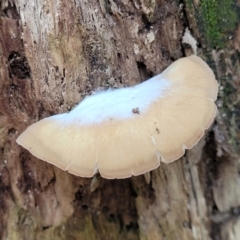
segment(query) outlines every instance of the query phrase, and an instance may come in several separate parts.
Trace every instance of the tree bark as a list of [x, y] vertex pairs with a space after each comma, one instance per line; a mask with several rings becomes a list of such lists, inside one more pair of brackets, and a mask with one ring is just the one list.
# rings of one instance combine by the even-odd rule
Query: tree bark
[[[140, 239], [144, 240], [167, 239], [189, 240], [193, 239], [240, 240], [240, 160], [239, 155], [240, 103], [239, 99], [240, 75], [240, 34], [239, 15], [240, 1], [228, 0], [221, 1], [205, 0], [93, 0], [53, 1], [1, 0], [0, 41], [0, 228], [0, 239], [104, 239]], [[190, 46], [181, 40], [187, 27], [198, 42], [198, 55], [208, 62], [215, 73], [220, 85], [218, 102], [219, 110], [216, 120], [203, 139], [181, 159], [171, 164], [163, 164], [147, 176], [140, 176], [122, 180], [106, 180], [99, 176], [89, 179], [74, 176], [34, 157], [28, 152], [16, 144], [16, 138], [29, 125], [47, 116], [68, 111], [87, 95], [99, 89], [116, 88], [134, 85], [159, 73], [175, 60], [192, 52]]]

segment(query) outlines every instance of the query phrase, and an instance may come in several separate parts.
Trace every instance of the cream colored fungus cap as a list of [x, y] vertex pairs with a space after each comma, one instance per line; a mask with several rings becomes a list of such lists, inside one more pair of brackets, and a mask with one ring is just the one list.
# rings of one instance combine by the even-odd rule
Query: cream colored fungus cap
[[17, 142], [35, 156], [75, 175], [85, 177], [92, 177], [98, 170], [104, 178], [124, 178], [145, 173], [158, 167], [161, 161], [168, 163], [176, 160], [183, 156], [185, 149], [190, 149], [198, 142], [213, 121], [217, 110], [214, 102], [217, 98], [218, 86], [212, 71], [205, 62], [195, 55], [177, 60], [160, 74], [136, 86], [114, 90], [103, 91], [85, 98], [79, 105], [70, 112], [46, 118], [30, 126], [18, 137]]

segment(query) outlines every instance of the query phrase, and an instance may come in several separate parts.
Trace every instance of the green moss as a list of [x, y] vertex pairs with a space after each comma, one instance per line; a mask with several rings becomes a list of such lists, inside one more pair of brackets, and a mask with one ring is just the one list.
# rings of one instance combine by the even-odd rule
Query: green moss
[[210, 47], [220, 47], [220, 48], [224, 47], [226, 40], [231, 37], [231, 33], [235, 30], [238, 20], [237, 10], [236, 5], [236, 0], [201, 0], [200, 5], [199, 14], [203, 24], [204, 33], [206, 37], [207, 42]]

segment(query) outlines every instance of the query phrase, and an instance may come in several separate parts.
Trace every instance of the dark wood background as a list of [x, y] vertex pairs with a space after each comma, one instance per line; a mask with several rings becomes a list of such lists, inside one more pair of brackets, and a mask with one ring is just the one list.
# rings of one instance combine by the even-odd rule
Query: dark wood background
[[[240, 159], [239, 155], [240, 129], [240, 35], [239, 15], [240, 1], [230, 0], [217, 1], [213, 0], [60, 0], [31, 0], [0, 0], [1, 11], [0, 26], [0, 239], [40, 239], [61, 239], [112, 240], [116, 239], [167, 240], [189, 240], [193, 239], [240, 240]], [[151, 172], [149, 184], [142, 175], [123, 180], [105, 180], [98, 176], [93, 179], [76, 177], [36, 158], [15, 143], [16, 138], [29, 125], [45, 117], [70, 110], [85, 96], [97, 89], [115, 88], [134, 85], [159, 73], [175, 60], [192, 52], [191, 47], [181, 40], [187, 27], [199, 44], [197, 54], [208, 63], [215, 73], [220, 85], [219, 97], [217, 103], [219, 107], [218, 115], [214, 123], [203, 139], [181, 159], [169, 165], [163, 164], [157, 169]]]

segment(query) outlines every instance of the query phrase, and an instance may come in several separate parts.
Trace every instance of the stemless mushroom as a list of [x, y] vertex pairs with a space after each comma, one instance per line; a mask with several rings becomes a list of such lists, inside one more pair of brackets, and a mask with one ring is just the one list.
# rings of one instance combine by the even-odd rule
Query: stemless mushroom
[[124, 178], [145, 173], [158, 167], [161, 161], [168, 163], [178, 159], [184, 154], [185, 149], [189, 149], [196, 144], [213, 121], [217, 110], [214, 102], [217, 98], [218, 86], [212, 71], [204, 61], [194, 55], [177, 60], [160, 74], [136, 86], [114, 90], [107, 90], [85, 98], [79, 105], [70, 112], [46, 118], [30, 126], [18, 137], [17, 142], [38, 158], [53, 164], [76, 175], [84, 177], [92, 177], [98, 170], [104, 178]]

